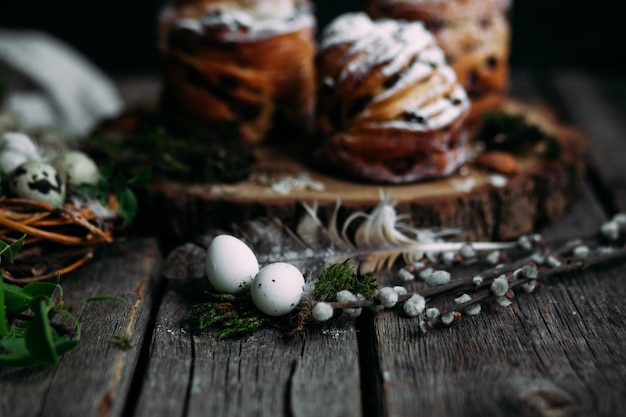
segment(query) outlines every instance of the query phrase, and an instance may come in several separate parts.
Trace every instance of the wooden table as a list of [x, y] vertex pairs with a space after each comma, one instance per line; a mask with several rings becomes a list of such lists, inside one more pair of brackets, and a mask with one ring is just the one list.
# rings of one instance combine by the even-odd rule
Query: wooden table
[[[101, 251], [96, 260], [62, 280], [69, 301], [91, 295], [114, 294], [127, 298], [127, 302], [101, 302], [78, 305], [74, 311], [84, 327], [79, 347], [65, 355], [58, 366], [23, 369], [0, 369], [0, 417], [54, 416], [303, 416], [485, 416], [489, 415], [600, 416], [626, 416], [626, 350], [622, 347], [626, 336], [626, 262], [616, 262], [548, 281], [538, 292], [522, 296], [507, 310], [485, 312], [453, 326], [420, 335], [414, 322], [389, 311], [305, 331], [287, 340], [280, 330], [269, 328], [240, 339], [219, 341], [216, 332], [195, 333], [190, 326], [190, 306], [202, 298], [203, 281], [169, 281], [162, 278], [159, 245], [152, 236], [120, 242]], [[548, 238], [594, 231], [615, 212], [626, 210], [626, 78], [568, 70], [540, 73], [518, 70], [512, 74], [512, 95], [523, 100], [551, 105], [565, 121], [576, 124], [588, 134], [590, 169], [580, 200], [563, 218], [539, 231]], [[125, 351], [114, 343], [111, 335], [128, 334], [135, 346]]]

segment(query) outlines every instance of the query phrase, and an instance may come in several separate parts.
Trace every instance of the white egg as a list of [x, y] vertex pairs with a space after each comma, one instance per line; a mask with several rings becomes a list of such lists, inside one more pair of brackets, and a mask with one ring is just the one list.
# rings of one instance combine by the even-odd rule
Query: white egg
[[207, 276], [212, 286], [218, 291], [224, 293], [235, 294], [243, 291], [248, 288], [259, 270], [258, 260], [253, 252], [244, 242], [233, 236], [227, 235], [218, 235], [212, 241], [207, 251], [206, 268]]
[[12, 193], [21, 198], [47, 203], [54, 206], [59, 206], [63, 204], [66, 192], [64, 183], [53, 166], [39, 161], [27, 161], [14, 169], [9, 178], [9, 185]]
[[82, 184], [96, 184], [100, 179], [100, 173], [97, 164], [84, 152], [73, 150], [64, 153], [55, 159], [52, 164], [66, 182], [70, 188], [76, 187]]
[[296, 308], [301, 300], [305, 283], [302, 273], [294, 266], [290, 264], [282, 262], [277, 262], [264, 267], [259, 271], [254, 280], [252, 285], [251, 292], [252, 299], [256, 307], [262, 312], [271, 316], [278, 316], [287, 314]]
[[41, 156], [38, 148], [35, 144], [26, 134], [18, 132], [5, 132], [0, 137], [0, 169], [6, 173], [10, 173], [18, 166], [27, 161], [32, 160], [41, 161]]

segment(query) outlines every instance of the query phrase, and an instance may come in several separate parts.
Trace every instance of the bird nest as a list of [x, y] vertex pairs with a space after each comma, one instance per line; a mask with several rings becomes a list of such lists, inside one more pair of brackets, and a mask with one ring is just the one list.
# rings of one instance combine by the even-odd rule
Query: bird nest
[[5, 280], [17, 283], [26, 283], [46, 280], [74, 270], [90, 260], [100, 245], [113, 242], [113, 230], [119, 220], [117, 200], [114, 196], [110, 196], [105, 206], [99, 203], [68, 203], [60, 207], [54, 207], [46, 203], [16, 198], [3, 198], [0, 202], [0, 240], [10, 244], [25, 236], [23, 246], [12, 264], [3, 266]]

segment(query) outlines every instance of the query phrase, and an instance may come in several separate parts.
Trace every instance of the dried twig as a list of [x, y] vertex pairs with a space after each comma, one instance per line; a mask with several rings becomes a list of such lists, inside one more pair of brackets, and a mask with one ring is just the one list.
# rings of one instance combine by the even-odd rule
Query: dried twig
[[[313, 318], [316, 304], [325, 304], [325, 308], [336, 310], [353, 311], [358, 308], [367, 307], [377, 309], [394, 306], [398, 303], [415, 304], [404, 309], [407, 315], [419, 317], [421, 329], [425, 331], [441, 324], [448, 325], [460, 319], [463, 314], [475, 315], [480, 311], [480, 305], [486, 302], [496, 301], [503, 305], [509, 305], [514, 298], [514, 289], [522, 288], [527, 292], [533, 292], [537, 288], [536, 283], [558, 275], [564, 275], [598, 265], [626, 259], [626, 248], [623, 241], [626, 228], [626, 216], [619, 214], [609, 222], [605, 223], [597, 234], [571, 240], [561, 239], [541, 244], [538, 236], [533, 239], [522, 239], [526, 255], [484, 270], [478, 274], [470, 274], [458, 279], [448, 281], [440, 285], [425, 287], [415, 291], [399, 291], [392, 301], [388, 300], [389, 291], [372, 298], [353, 301], [318, 303], [313, 302]], [[450, 258], [459, 263], [474, 264], [485, 260], [477, 257], [466, 259], [457, 254], [452, 257], [441, 254], [429, 256], [430, 261], [422, 263], [416, 267], [412, 265], [405, 267], [404, 281], [408, 280], [406, 275], [420, 276], [428, 282], [428, 275], [434, 274], [433, 267], [451, 266]], [[453, 295], [455, 305], [442, 311], [433, 307], [426, 309], [437, 299], [446, 295]], [[448, 262], [441, 262], [444, 256]], [[328, 318], [328, 314], [320, 316]]]
[[[0, 199], [0, 240], [10, 243], [15, 241], [23, 235], [27, 236], [24, 242], [26, 250], [16, 260], [15, 264], [4, 266], [5, 279], [12, 282], [25, 283], [49, 279], [76, 269], [92, 258], [98, 245], [113, 242], [112, 228], [115, 218], [104, 219], [87, 207], [77, 207], [72, 204], [67, 204], [62, 207], [54, 207], [46, 203], [16, 198]], [[35, 247], [36, 251], [28, 251], [27, 247]], [[116, 202], [112, 200], [110, 204], [115, 207]], [[74, 246], [77, 250], [66, 250]]]

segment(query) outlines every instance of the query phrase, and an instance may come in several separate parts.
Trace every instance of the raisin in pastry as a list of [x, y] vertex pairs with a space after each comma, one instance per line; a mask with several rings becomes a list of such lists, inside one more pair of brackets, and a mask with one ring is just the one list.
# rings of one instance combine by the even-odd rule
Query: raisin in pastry
[[505, 97], [508, 83], [508, 63], [510, 36], [510, 27], [506, 15], [511, 0], [367, 0], [366, 8], [371, 17], [422, 21], [435, 36], [439, 45], [444, 51], [448, 62], [455, 70], [459, 79], [464, 86], [472, 103], [471, 119], [475, 119], [484, 112], [498, 108]]
[[159, 24], [159, 44], [162, 61], [162, 89], [161, 108], [164, 119], [172, 125], [187, 130], [196, 130], [232, 121], [238, 123], [242, 139], [248, 144], [261, 143], [279, 120], [291, 125], [306, 128], [312, 125], [315, 95], [314, 50], [315, 19], [308, 0], [172, 0], [161, 12]]
[[465, 162], [467, 143], [464, 122], [470, 110], [469, 100], [453, 69], [446, 64], [444, 54], [437, 45], [434, 37], [421, 23], [382, 19], [374, 22], [364, 13], [349, 13], [338, 17], [327, 26], [321, 35], [319, 52], [317, 57], [318, 101], [316, 126], [321, 143], [317, 153], [319, 161], [329, 164], [334, 169], [356, 178], [383, 183], [403, 183], [449, 175]]

